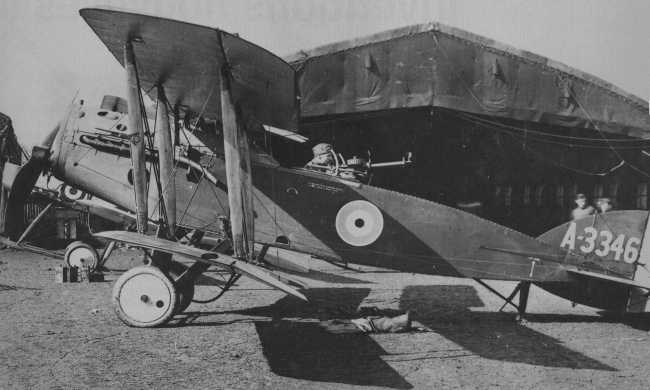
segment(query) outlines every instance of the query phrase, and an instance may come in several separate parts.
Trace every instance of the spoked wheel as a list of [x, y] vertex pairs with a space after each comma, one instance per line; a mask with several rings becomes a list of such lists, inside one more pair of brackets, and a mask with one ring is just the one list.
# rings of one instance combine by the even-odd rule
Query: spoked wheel
[[161, 325], [169, 321], [176, 312], [176, 308], [178, 304], [178, 294], [173, 282], [158, 268], [151, 266], [139, 266], [129, 270], [119, 277], [113, 289], [113, 301], [116, 313], [122, 322], [132, 327], [153, 327]]
[[67, 265], [71, 267], [77, 267], [81, 268], [83, 264], [88, 267], [92, 272], [97, 267], [99, 260], [99, 256], [96, 250], [91, 246], [81, 241], [74, 241], [66, 247], [66, 250], [64, 254], [64, 260]]

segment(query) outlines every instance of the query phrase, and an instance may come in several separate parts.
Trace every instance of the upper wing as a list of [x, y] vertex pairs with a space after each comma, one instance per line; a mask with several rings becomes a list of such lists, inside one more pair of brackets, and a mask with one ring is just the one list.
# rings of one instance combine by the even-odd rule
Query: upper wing
[[133, 232], [119, 231], [107, 231], [98, 233], [94, 236], [110, 240], [123, 242], [135, 246], [153, 249], [187, 258], [193, 260], [211, 264], [231, 269], [269, 286], [306, 301], [308, 300], [304, 295], [291, 287], [275, 278], [262, 268], [233, 258], [229, 256], [212, 252], [166, 240]]
[[261, 48], [236, 36], [217, 29], [158, 17], [133, 13], [110, 8], [83, 8], [80, 14], [120, 63], [124, 65], [123, 50], [126, 40], [132, 40], [142, 89], [152, 98], [156, 98], [156, 85], [163, 85], [167, 98], [172, 105], [184, 106], [192, 112], [213, 119], [221, 117], [219, 89], [221, 66], [228, 66], [233, 77], [233, 97], [245, 111], [262, 123], [281, 128], [296, 130], [298, 109], [295, 89], [295, 72], [284, 60]]

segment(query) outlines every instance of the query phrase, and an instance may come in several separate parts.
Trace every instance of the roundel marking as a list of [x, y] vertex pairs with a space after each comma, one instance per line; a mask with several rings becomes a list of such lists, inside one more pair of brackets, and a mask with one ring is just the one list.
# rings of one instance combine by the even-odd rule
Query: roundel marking
[[344, 205], [337, 213], [335, 223], [336, 230], [340, 238], [347, 243], [351, 245], [360, 247], [369, 245], [376, 241], [382, 233], [384, 225], [383, 215], [377, 206], [365, 200], [355, 200]]

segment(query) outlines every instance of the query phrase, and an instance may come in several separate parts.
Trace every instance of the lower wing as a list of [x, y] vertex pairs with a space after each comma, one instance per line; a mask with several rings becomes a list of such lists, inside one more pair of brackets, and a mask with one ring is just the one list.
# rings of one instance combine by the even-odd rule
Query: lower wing
[[213, 252], [150, 236], [146, 236], [135, 232], [119, 231], [106, 231], [93, 235], [96, 237], [126, 243], [130, 245], [152, 249], [197, 261], [229, 269], [242, 274], [267, 285], [303, 300], [307, 301], [307, 298], [301, 293], [288, 285], [277, 279], [263, 268], [253, 264], [236, 259], [230, 256]]

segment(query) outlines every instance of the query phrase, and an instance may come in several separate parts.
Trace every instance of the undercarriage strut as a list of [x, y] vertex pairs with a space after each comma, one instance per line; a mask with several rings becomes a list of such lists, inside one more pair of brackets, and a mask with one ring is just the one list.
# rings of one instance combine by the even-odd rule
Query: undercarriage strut
[[[523, 320], [527, 307], [528, 300], [531, 282], [529, 281], [522, 281], [518, 283], [510, 295], [506, 297], [479, 278], [474, 278], [474, 280], [486, 288], [491, 292], [504, 300], [504, 303], [499, 310], [500, 313], [509, 304], [517, 310], [517, 315], [516, 320], [519, 321]], [[518, 305], [513, 303], [513, 300], [518, 293], [519, 295], [519, 301]]]

